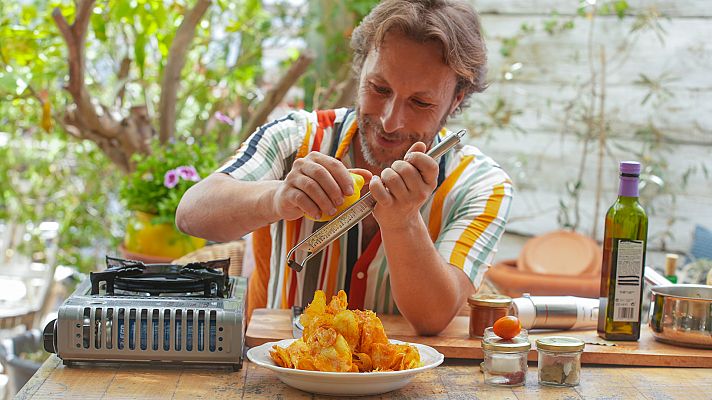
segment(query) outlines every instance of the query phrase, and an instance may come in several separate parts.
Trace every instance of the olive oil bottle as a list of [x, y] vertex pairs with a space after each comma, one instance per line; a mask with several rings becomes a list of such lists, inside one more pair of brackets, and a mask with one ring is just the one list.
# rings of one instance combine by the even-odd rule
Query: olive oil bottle
[[640, 336], [642, 296], [643, 290], [643, 276], [646, 252], [648, 220], [646, 213], [638, 201], [638, 183], [641, 167], [638, 162], [624, 161], [620, 163], [620, 182], [618, 198], [606, 213], [601, 277], [599, 315], [597, 331], [602, 338], [609, 340], [638, 340]]

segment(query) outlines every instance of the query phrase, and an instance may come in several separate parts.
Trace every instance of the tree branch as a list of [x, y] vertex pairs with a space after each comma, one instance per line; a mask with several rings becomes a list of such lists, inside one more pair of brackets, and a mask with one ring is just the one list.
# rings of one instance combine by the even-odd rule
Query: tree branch
[[124, 98], [126, 86], [126, 82], [128, 78], [131, 61], [129, 57], [125, 56], [122, 60], [120, 66], [117, 76], [120, 87], [118, 92], [117, 97], [119, 108], [123, 105]]
[[178, 29], [170, 47], [163, 78], [159, 107], [159, 138], [162, 144], [166, 142], [174, 135], [176, 117], [176, 109], [177, 93], [180, 80], [180, 74], [185, 64], [188, 48], [195, 35], [195, 28], [202, 18], [210, 4], [210, 0], [198, 0], [197, 4], [188, 12]]
[[346, 80], [342, 82], [338, 89], [340, 94], [338, 98], [329, 106], [329, 108], [348, 107], [352, 107], [355, 103], [355, 99], [358, 86], [358, 81], [350, 74], [346, 76]]
[[82, 114], [84, 123], [91, 129], [97, 130], [101, 130], [105, 128], [97, 115], [84, 83], [84, 46], [87, 26], [89, 22], [88, 13], [93, 8], [94, 0], [83, 0], [78, 4], [76, 13], [77, 17], [74, 23], [70, 26], [62, 14], [59, 8], [55, 8], [52, 13], [54, 19], [67, 44], [68, 50], [69, 76], [69, 82], [66, 87], [77, 105], [78, 112]]
[[70, 25], [63, 16], [59, 8], [53, 9], [52, 16], [67, 45], [68, 51], [69, 81], [65, 88], [70, 93], [75, 104], [67, 109], [62, 124], [70, 134], [80, 139], [87, 139], [95, 142], [104, 153], [124, 172], [129, 172], [132, 168], [130, 161], [131, 155], [137, 152], [148, 152], [148, 145], [147, 132], [151, 132], [152, 128], [148, 119], [146, 113], [134, 113], [120, 122], [113, 118], [108, 109], [102, 106], [103, 112], [99, 113], [98, 108], [92, 100], [85, 84], [85, 45], [89, 22], [95, 0], [78, 0], [75, 21]]
[[[324, 93], [315, 94], [314, 102], [315, 108], [330, 109], [347, 106], [353, 106], [355, 94], [356, 92], [357, 82], [353, 76], [351, 65], [350, 63], [344, 63], [337, 73]], [[338, 93], [337, 97], [333, 99], [334, 93]]]
[[308, 53], [302, 53], [277, 83], [274, 87], [269, 90], [264, 99], [260, 104], [255, 112], [251, 116], [247, 122], [242, 125], [240, 137], [241, 142], [259, 126], [264, 123], [271, 112], [282, 100], [287, 92], [304, 73], [315, 57]]

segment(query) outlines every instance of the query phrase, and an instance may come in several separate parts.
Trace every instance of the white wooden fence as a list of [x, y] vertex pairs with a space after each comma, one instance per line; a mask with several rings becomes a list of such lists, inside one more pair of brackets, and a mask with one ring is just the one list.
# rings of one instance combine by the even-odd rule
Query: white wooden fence
[[[643, 192], [650, 219], [649, 236], [652, 247], [684, 252], [690, 248], [694, 226], [700, 224], [712, 228], [712, 39], [712, 0], [652, 1], [630, 0], [626, 17], [620, 20], [615, 16], [597, 16], [593, 25], [593, 62], [600, 94], [601, 49], [605, 49], [607, 63], [605, 77], [605, 119], [608, 126], [608, 150], [604, 157], [602, 189], [598, 214], [594, 215], [596, 192], [598, 152], [597, 138], [588, 147], [580, 197], [580, 232], [590, 235], [597, 223], [597, 240], [603, 236], [603, 215], [616, 196], [618, 182], [617, 165], [619, 160], [636, 158], [633, 153], [643, 148], [646, 143], [633, 134], [650, 123], [663, 135], [658, 145], [664, 147], [642, 163], [664, 163], [664, 169], [654, 173], [664, 180], [663, 188], [650, 184]], [[541, 29], [543, 22], [551, 19], [555, 9], [560, 21], [575, 16], [579, 2], [570, 0], [479, 0], [472, 2], [481, 14], [487, 40], [492, 86], [478, 97], [477, 102], [449, 124], [452, 128], [485, 118], [483, 112], [500, 98], [520, 113], [512, 118], [511, 124], [498, 129], [488, 129], [486, 136], [468, 139], [501, 164], [511, 175], [518, 189], [508, 230], [528, 234], [538, 234], [558, 229], [559, 201], [570, 202], [565, 185], [577, 179], [584, 143], [576, 135], [586, 125], [575, 116], [568, 126], [564, 124], [567, 105], [575, 103], [579, 109], [589, 105], [590, 88], [580, 93], [581, 84], [591, 77], [588, 48], [590, 20], [577, 16], [574, 28], [552, 36]], [[663, 42], [651, 29], [630, 33], [638, 17], [652, 7], [665, 15], [659, 22], [664, 31]], [[511, 58], [504, 58], [499, 52], [503, 39], [515, 36], [523, 23], [535, 27], [535, 33], [522, 37]], [[650, 89], [638, 82], [642, 74], [656, 80], [663, 78], [662, 88], [643, 105], [643, 100]], [[690, 167], [697, 170], [683, 186], [683, 175]], [[500, 78], [505, 70], [512, 74], [510, 80]], [[660, 239], [665, 232], [671, 232], [672, 238]], [[709, 178], [701, 171], [705, 167], [709, 170]]]

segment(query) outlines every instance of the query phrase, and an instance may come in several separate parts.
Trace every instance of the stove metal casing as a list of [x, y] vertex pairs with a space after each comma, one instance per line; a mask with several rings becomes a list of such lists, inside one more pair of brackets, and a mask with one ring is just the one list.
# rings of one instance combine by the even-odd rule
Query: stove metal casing
[[240, 277], [229, 277], [229, 292], [227, 298], [181, 297], [152, 297], [109, 295], [91, 295], [91, 283], [88, 278], [80, 284], [75, 291], [59, 308], [57, 320], [50, 322], [44, 330], [46, 351], [55, 352], [67, 366], [77, 362], [155, 362], [225, 364], [237, 369], [241, 368], [245, 333], [245, 306], [247, 279]]

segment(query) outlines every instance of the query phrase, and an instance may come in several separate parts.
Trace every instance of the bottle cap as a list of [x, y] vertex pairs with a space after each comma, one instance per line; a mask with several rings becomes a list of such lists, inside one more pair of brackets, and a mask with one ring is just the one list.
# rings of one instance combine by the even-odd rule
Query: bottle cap
[[623, 161], [619, 163], [620, 173], [624, 175], [630, 175], [639, 176], [641, 169], [641, 163], [634, 161]]
[[675, 275], [676, 273], [676, 264], [678, 259], [678, 255], [676, 254], [668, 253], [667, 255], [666, 253], [665, 274], [668, 276]]
[[536, 345], [538, 350], [543, 350], [555, 352], [563, 352], [582, 351], [585, 346], [585, 342], [577, 338], [561, 336], [550, 336], [536, 340]]
[[499, 308], [504, 307], [509, 308], [512, 302], [512, 298], [508, 296], [495, 294], [473, 294], [468, 299], [468, 303], [470, 306], [491, 307], [497, 307]]

